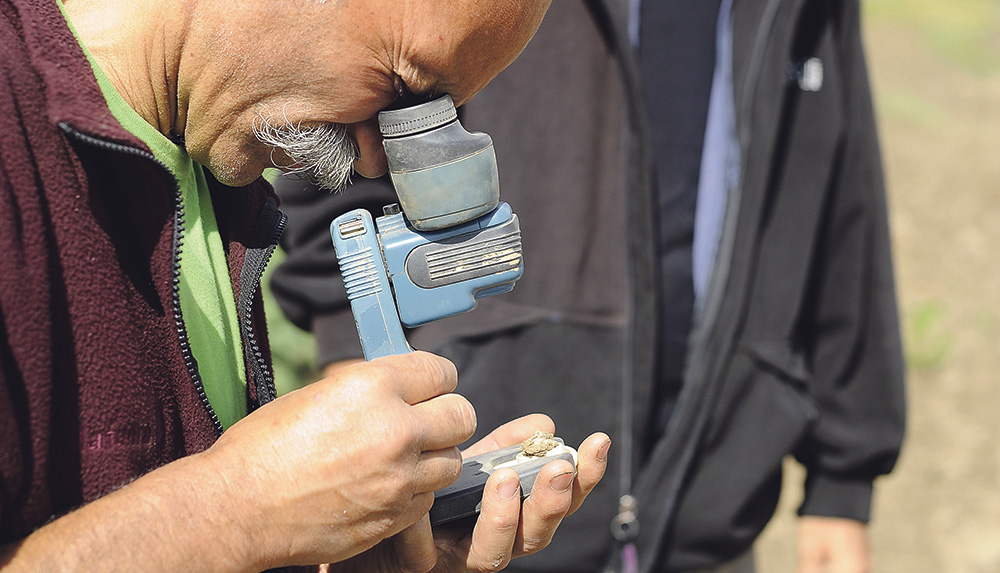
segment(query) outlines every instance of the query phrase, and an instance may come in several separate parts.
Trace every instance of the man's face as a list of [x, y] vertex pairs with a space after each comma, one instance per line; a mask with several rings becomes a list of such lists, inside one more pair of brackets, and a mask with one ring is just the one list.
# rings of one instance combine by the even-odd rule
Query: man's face
[[[178, 83], [186, 88], [185, 140], [189, 153], [225, 183], [239, 186], [256, 179], [264, 168], [274, 165], [294, 170], [313, 160], [304, 153], [326, 141], [333, 145], [317, 155], [323, 170], [342, 170], [345, 161], [367, 178], [383, 174], [387, 168], [375, 114], [395, 100], [404, 87], [417, 94], [450, 94], [458, 105], [468, 100], [514, 59], [535, 32], [550, 0], [281, 0], [276, 2], [241, 4], [241, 16], [227, 25], [206, 22], [204, 35], [211, 37], [212, 59], [196, 76], [186, 77], [182, 68]], [[287, 135], [294, 144], [285, 152], [276, 146]], [[322, 183], [337, 182], [337, 174]], [[262, 129], [272, 137], [259, 138]]]

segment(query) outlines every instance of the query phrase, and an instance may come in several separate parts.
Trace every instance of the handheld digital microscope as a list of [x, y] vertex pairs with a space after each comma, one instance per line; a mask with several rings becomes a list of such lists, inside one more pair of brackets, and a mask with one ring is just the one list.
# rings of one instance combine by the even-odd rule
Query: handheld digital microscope
[[[499, 177], [492, 139], [486, 133], [470, 133], [461, 125], [451, 97], [446, 95], [418, 105], [380, 112], [378, 116], [391, 179], [400, 203], [385, 206], [384, 215], [374, 220], [366, 210], [358, 209], [337, 217], [331, 224], [331, 234], [366, 360], [411, 351], [402, 327], [414, 327], [475, 309], [478, 299], [510, 291], [524, 271], [518, 218], [509, 205], [499, 200]], [[486, 479], [496, 468], [513, 467], [520, 476], [522, 496], [528, 495], [540, 468], [558, 456], [576, 464], [576, 451], [561, 444], [542, 456], [525, 456], [518, 445], [464, 460], [462, 475], [452, 486], [436, 492], [431, 515], [432, 525], [477, 514]]]

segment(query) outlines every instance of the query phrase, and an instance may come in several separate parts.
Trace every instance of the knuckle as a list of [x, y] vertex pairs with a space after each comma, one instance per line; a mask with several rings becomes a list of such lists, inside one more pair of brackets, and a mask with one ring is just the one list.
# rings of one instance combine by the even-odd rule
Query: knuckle
[[497, 512], [487, 517], [483, 515], [479, 519], [485, 519], [489, 530], [500, 535], [511, 535], [515, 534], [518, 526], [518, 515], [508, 515], [503, 512]]
[[510, 555], [506, 552], [501, 551], [493, 555], [485, 556], [474, 564], [472, 568], [475, 571], [479, 571], [489, 573], [500, 571], [506, 568], [510, 561]]
[[379, 514], [373, 515], [367, 519], [365, 524], [357, 528], [355, 534], [359, 542], [368, 539], [382, 539], [387, 538], [396, 527], [397, 519], [395, 515], [391, 515], [386, 512], [380, 512]]
[[407, 513], [407, 509], [409, 504], [398, 499], [394, 499], [382, 506], [381, 511], [373, 512], [376, 517], [374, 518], [377, 524], [378, 539], [384, 539], [400, 531], [406, 523], [404, 518]]
[[377, 361], [363, 362], [349, 366], [340, 372], [340, 376], [346, 383], [358, 386], [367, 387], [374, 385], [380, 385], [390, 378], [385, 363], [381, 361]]
[[495, 557], [495, 558], [489, 565], [488, 571], [499, 571], [505, 568], [510, 561], [509, 557], [506, 553], [502, 553]]
[[454, 390], [457, 386], [458, 375], [457, 368], [454, 363], [447, 359], [435, 355], [431, 355], [434, 359], [437, 370], [437, 374], [450, 388], [450, 390]]
[[413, 488], [411, 482], [406, 479], [401, 478], [393, 481], [393, 486], [390, 492], [390, 507], [394, 514], [399, 515], [405, 512], [412, 501], [413, 493]]
[[[529, 501], [532, 501], [531, 511], [539, 519], [546, 523], [555, 522], [562, 518], [568, 510], [570, 505], [570, 499], [566, 496], [561, 496], [555, 497], [546, 495], [543, 501], [540, 495], [529, 496]], [[531, 500], [532, 496], [536, 499]]]
[[387, 416], [381, 429], [384, 436], [383, 444], [387, 454], [394, 459], [407, 459], [414, 453], [419, 436], [419, 432], [409, 420], [401, 416]]
[[466, 398], [457, 394], [448, 394], [435, 399], [434, 405], [439, 430], [447, 433], [448, 437], [453, 440], [453, 444], [458, 444], [470, 438], [475, 432], [477, 425], [477, 419], [474, 407]]
[[390, 468], [377, 475], [373, 475], [369, 481], [369, 485], [364, 489], [364, 502], [370, 514], [374, 517], [392, 520], [397, 519], [407, 511], [417, 498], [414, 494], [414, 484], [412, 473], [402, 468]]
[[391, 379], [381, 365], [370, 363], [365, 363], [358, 367], [349, 367], [343, 371], [335, 378], [330, 380], [332, 384], [326, 387], [330, 392], [326, 393], [325, 398], [338, 407], [343, 408], [346, 400], [348, 407], [358, 409], [364, 408], [378, 411], [379, 407], [386, 404], [386, 400], [391, 398], [389, 382]]
[[456, 410], [456, 418], [462, 429], [466, 440], [475, 433], [477, 426], [477, 416], [474, 407], [470, 401], [464, 397], [458, 396], [459, 400], [457, 401]]
[[445, 465], [448, 479], [449, 478], [451, 483], [457, 480], [461, 475], [463, 467], [463, 463], [460, 451], [456, 446], [446, 451], [445, 455], [450, 462]]
[[378, 495], [381, 500], [381, 512], [387, 519], [394, 519], [405, 512], [411, 499], [410, 488], [408, 482], [403, 479], [389, 479], [379, 488]]
[[543, 534], [539, 535], [525, 536], [523, 542], [522, 546], [525, 553], [529, 554], [537, 552], [548, 546], [551, 540], [551, 537], [547, 531]]
[[419, 355], [425, 375], [429, 377], [442, 387], [443, 392], [452, 392], [457, 386], [457, 369], [452, 362], [442, 357], [429, 353], [424, 352], [414, 353]]
[[433, 492], [422, 492], [412, 496], [412, 500], [410, 505], [419, 509], [421, 514], [429, 512], [434, 502], [434, 496]]

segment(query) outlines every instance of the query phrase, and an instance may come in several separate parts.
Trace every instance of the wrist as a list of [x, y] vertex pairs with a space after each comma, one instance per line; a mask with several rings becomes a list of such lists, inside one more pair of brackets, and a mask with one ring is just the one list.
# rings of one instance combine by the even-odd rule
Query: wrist
[[183, 571], [200, 570], [226, 572], [259, 570], [257, 556], [252, 551], [243, 527], [229, 527], [233, 515], [239, 523], [239, 515], [229, 510], [236, 505], [213, 474], [211, 466], [201, 455], [193, 455], [170, 463], [141, 477], [121, 488], [47, 524], [19, 543], [2, 548], [0, 564], [5, 571], [61, 570], [66, 571], [147, 570], [153, 563], [157, 569]]
[[224, 571], [251, 571], [264, 570], [262, 553], [254, 542], [250, 502], [241, 496], [247, 489], [234, 482], [239, 473], [233, 473], [219, 464], [218, 456], [211, 455], [210, 450], [180, 459], [147, 475], [148, 495], [157, 512], [163, 517], [166, 538], [174, 541], [190, 557], [189, 570]]
[[261, 527], [264, 511], [257, 496], [253, 494], [251, 472], [237, 466], [231, 458], [221, 455], [214, 448], [180, 460], [186, 467], [180, 468], [188, 475], [183, 502], [173, 502], [191, 515], [198, 515], [198, 527], [190, 533], [196, 536], [195, 543], [209, 546], [210, 555], [206, 556], [205, 566], [198, 565], [198, 569], [216, 571], [262, 571], [283, 564], [274, 562], [268, 543], [269, 539]]

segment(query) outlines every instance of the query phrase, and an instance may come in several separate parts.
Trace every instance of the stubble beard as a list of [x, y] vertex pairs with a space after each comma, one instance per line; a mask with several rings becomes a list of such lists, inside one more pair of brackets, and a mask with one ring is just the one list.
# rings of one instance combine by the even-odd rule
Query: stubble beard
[[[346, 124], [326, 123], [310, 126], [303, 126], [290, 123], [286, 118], [277, 123], [272, 116], [260, 113], [253, 124], [253, 131], [258, 140], [272, 148], [271, 161], [274, 166], [286, 173], [294, 174], [313, 185], [336, 192], [343, 191], [351, 181], [354, 160], [358, 157], [358, 146], [348, 132]], [[279, 165], [275, 160], [275, 153], [279, 149], [290, 161], [290, 165]]]

